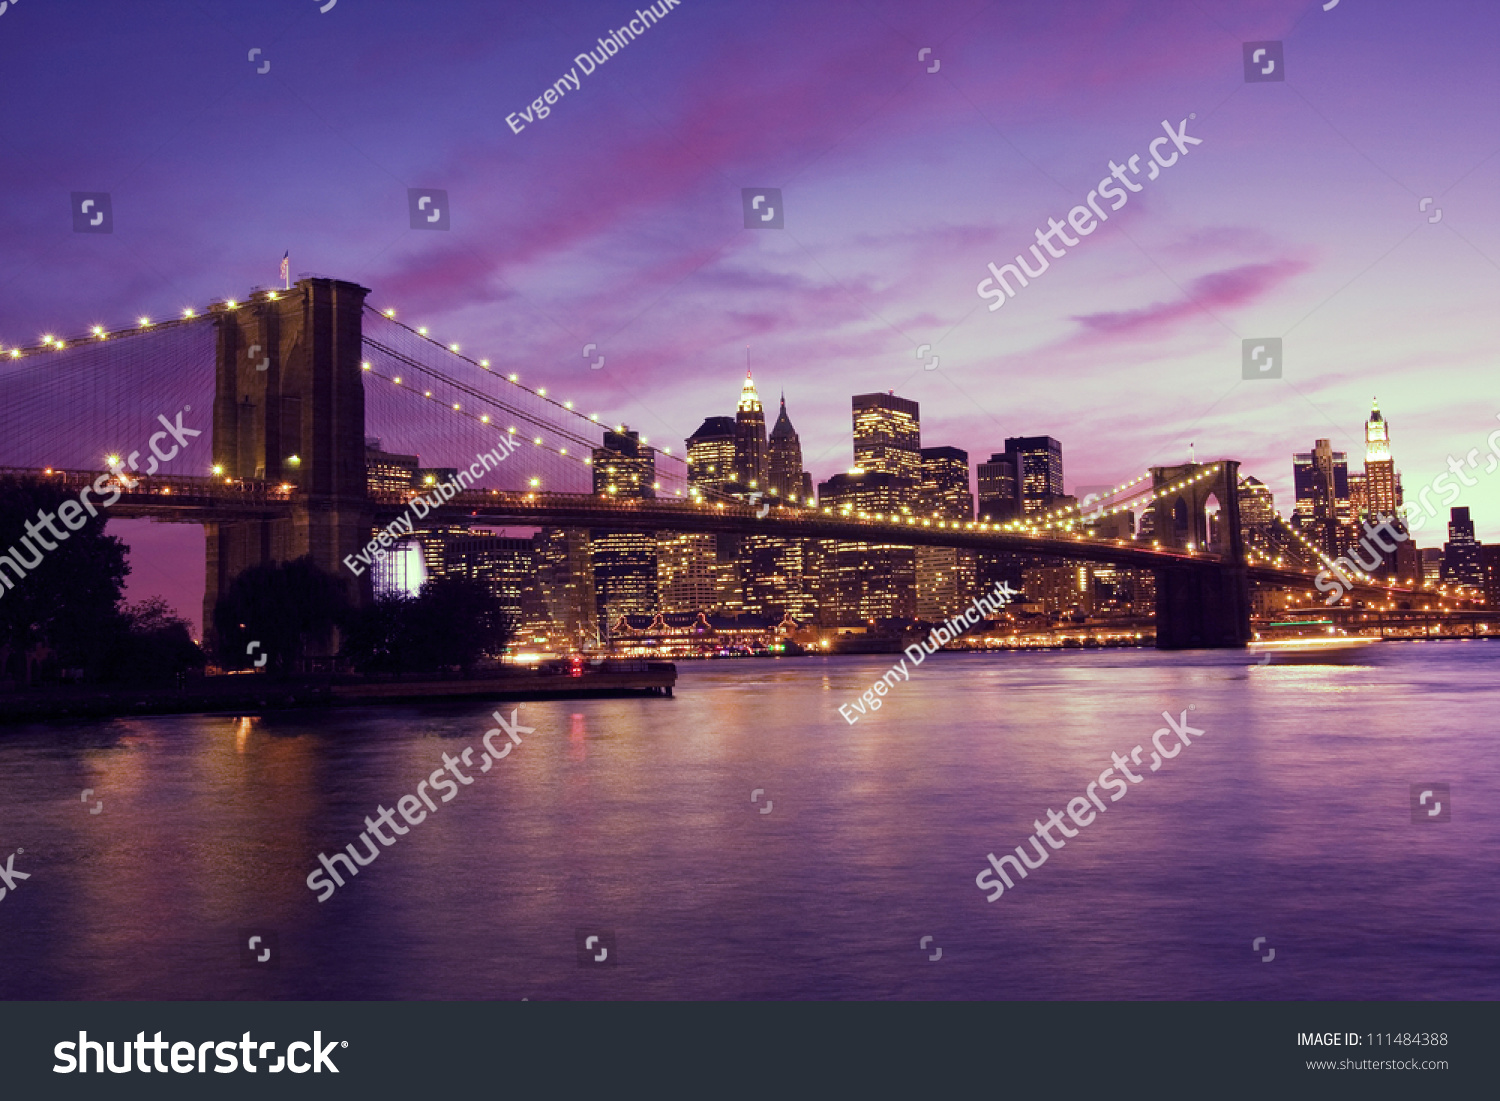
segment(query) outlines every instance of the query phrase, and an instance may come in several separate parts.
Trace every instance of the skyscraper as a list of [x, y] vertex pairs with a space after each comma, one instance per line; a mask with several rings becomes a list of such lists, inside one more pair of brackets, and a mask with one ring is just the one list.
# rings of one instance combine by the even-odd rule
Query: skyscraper
[[1350, 536], [1353, 528], [1349, 491], [1346, 452], [1333, 452], [1329, 439], [1316, 440], [1313, 452], [1294, 454], [1294, 482], [1296, 497], [1294, 519], [1304, 537], [1331, 558], [1344, 553], [1351, 541]]
[[[971, 597], [975, 587], [976, 563], [974, 551], [962, 548], [919, 546], [915, 548], [917, 592], [916, 615], [921, 619], [937, 622], [962, 609]], [[974, 499], [970, 489], [968, 453], [960, 449], [946, 446], [921, 449], [922, 473], [919, 513], [925, 517], [953, 520], [972, 520], [974, 516]]]
[[739, 484], [739, 493], [765, 488], [767, 481], [767, 439], [762, 406], [748, 368], [735, 417], [735, 479]]
[[506, 619], [514, 628], [546, 618], [534, 584], [536, 569], [534, 541], [530, 539], [509, 538], [488, 531], [476, 529], [447, 535], [442, 540], [443, 576], [463, 576], [483, 582], [497, 600]]
[[[654, 615], [658, 610], [657, 536], [651, 532], [596, 530], [591, 532], [590, 549], [595, 599], [601, 627], [608, 632], [623, 615]], [[593, 450], [592, 459], [594, 491], [597, 495], [624, 498], [655, 498], [655, 465], [653, 449], [640, 443], [637, 431], [606, 431], [603, 446]]]
[[800, 440], [787, 414], [784, 393], [781, 398], [779, 414], [771, 431], [768, 448], [767, 479], [772, 494], [782, 499], [806, 505], [812, 494], [811, 475], [803, 470]]
[[1500, 608], [1500, 544], [1483, 544], [1480, 549], [1480, 559], [1484, 577], [1485, 602], [1492, 608]]
[[1245, 477], [1238, 490], [1241, 527], [1245, 538], [1255, 546], [1270, 548], [1276, 545], [1276, 533], [1274, 499], [1270, 490], [1263, 482], [1253, 477]]
[[1481, 559], [1481, 546], [1475, 537], [1475, 531], [1468, 507], [1455, 507], [1450, 510], [1449, 539], [1443, 546], [1442, 579], [1479, 588], [1484, 586], [1484, 571]]
[[886, 392], [853, 396], [854, 466], [869, 473], [891, 475], [907, 483], [899, 490], [902, 505], [916, 506], [922, 471], [919, 406], [917, 402], [897, 397]]
[[662, 613], [681, 613], [714, 612], [718, 605], [717, 593], [718, 565], [716, 538], [712, 533], [663, 532], [658, 533], [658, 584]]
[[919, 509], [922, 515], [950, 519], [972, 519], [974, 515], [974, 500], [970, 487], [968, 453], [955, 447], [931, 447], [920, 449], [921, 470], [920, 499]]
[[1065, 496], [1063, 469], [1062, 444], [1051, 436], [1007, 438], [1005, 442], [1006, 454], [1015, 472], [1020, 511], [1025, 514], [1044, 513], [1056, 507], [1057, 499]]
[[533, 538], [534, 555], [537, 566], [537, 585], [545, 605], [555, 645], [561, 650], [595, 643], [597, 636], [597, 607], [593, 582], [589, 535], [587, 529], [569, 528], [543, 528]]
[[594, 494], [630, 498], [655, 498], [655, 465], [654, 450], [641, 444], [637, 432], [626, 429], [619, 432], [607, 430], [604, 434], [603, 446], [593, 450], [591, 461], [593, 478], [593, 490]]
[[[915, 614], [915, 550], [909, 546], [825, 540], [820, 544], [819, 617], [824, 626], [860, 626], [882, 618], [912, 618]], [[905, 511], [914, 489], [911, 480], [887, 473], [864, 471], [833, 476], [818, 486], [819, 505], [888, 516]]]
[[730, 416], [708, 417], [694, 434], [686, 440], [689, 485], [705, 493], [725, 493], [734, 481], [736, 472], [736, 420]]
[[1013, 519], [1019, 511], [1019, 500], [1013, 459], [1005, 453], [991, 454], [990, 461], [977, 465], [978, 499], [978, 510], [980, 519], [995, 522], [1004, 522]]
[[1365, 425], [1366, 450], [1365, 461], [1365, 490], [1366, 510], [1373, 517], [1393, 516], [1398, 504], [1395, 469], [1390, 447], [1388, 426], [1378, 408], [1378, 403], [1372, 399], [1372, 411]]

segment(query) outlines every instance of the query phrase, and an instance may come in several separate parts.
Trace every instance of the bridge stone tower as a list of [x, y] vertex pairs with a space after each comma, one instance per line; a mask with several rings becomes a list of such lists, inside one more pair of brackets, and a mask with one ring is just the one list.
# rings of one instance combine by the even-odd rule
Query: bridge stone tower
[[[1152, 506], [1156, 538], [1163, 547], [1195, 550], [1206, 559], [1202, 564], [1162, 567], [1155, 570], [1157, 649], [1242, 648], [1250, 641], [1250, 596], [1239, 508], [1237, 460], [1209, 464], [1187, 464], [1169, 467], [1152, 467], [1153, 487], [1159, 495]], [[1211, 532], [1206, 507], [1212, 497], [1219, 503], [1218, 522]]]
[[311, 556], [321, 568], [354, 583], [354, 600], [362, 603], [370, 594], [369, 573], [356, 581], [343, 567], [342, 558], [367, 544], [374, 519], [367, 492], [364, 392], [361, 365], [363, 304], [369, 290], [352, 283], [322, 277], [299, 280], [290, 290], [256, 291], [246, 303], [214, 303], [217, 342], [213, 442], [215, 467], [223, 476], [290, 484], [295, 487], [291, 518], [206, 523], [207, 565], [204, 613], [205, 630], [211, 630], [214, 605], [236, 576], [251, 566]]

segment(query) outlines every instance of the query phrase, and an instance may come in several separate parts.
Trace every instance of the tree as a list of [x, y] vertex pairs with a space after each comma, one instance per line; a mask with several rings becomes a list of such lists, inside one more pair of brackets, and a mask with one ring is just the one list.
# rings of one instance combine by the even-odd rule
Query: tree
[[117, 646], [106, 669], [106, 678], [133, 684], [172, 683], [180, 673], [202, 669], [207, 658], [192, 637], [190, 623], [176, 615], [162, 598], [154, 597], [125, 609], [120, 617], [124, 627]]
[[381, 597], [355, 615], [345, 636], [344, 654], [363, 672], [437, 671], [458, 666], [466, 676], [480, 657], [501, 652], [509, 641], [514, 629], [485, 583], [458, 575], [431, 579], [416, 597], [396, 596]]
[[480, 656], [500, 653], [513, 635], [513, 626], [504, 615], [498, 600], [482, 581], [460, 576], [447, 576], [430, 580], [423, 588], [412, 608], [413, 634], [426, 668], [460, 667], [466, 677]]
[[410, 607], [416, 600], [402, 593], [380, 597], [354, 614], [343, 636], [344, 645], [342, 655], [352, 661], [360, 672], [397, 673], [413, 667], [416, 650], [409, 628]]
[[[83, 668], [88, 676], [98, 676], [126, 624], [118, 611], [124, 584], [129, 572], [124, 541], [104, 534], [105, 518], [102, 512], [90, 515], [78, 505], [78, 494], [41, 479], [0, 478], [0, 553], [6, 560], [0, 562], [0, 657], [30, 682], [28, 655], [48, 653], [50, 664], [66, 668]], [[72, 501], [71, 518], [82, 525], [75, 531], [57, 519], [58, 509]]]
[[305, 654], [350, 618], [352, 611], [347, 592], [341, 579], [321, 569], [309, 555], [290, 562], [261, 564], [247, 569], [235, 578], [214, 608], [215, 654], [224, 668], [241, 668], [258, 665], [263, 655], [274, 672], [285, 676]]

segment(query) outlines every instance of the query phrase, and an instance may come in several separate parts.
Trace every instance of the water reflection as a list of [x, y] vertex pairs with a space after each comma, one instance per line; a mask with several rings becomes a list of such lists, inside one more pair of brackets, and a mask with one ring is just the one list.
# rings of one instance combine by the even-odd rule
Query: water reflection
[[[8, 729], [0, 742], [0, 858], [20, 846], [30, 878], [0, 901], [0, 996], [53, 998], [986, 997], [1496, 997], [1500, 992], [1494, 853], [1500, 838], [1500, 771], [1488, 731], [1500, 700], [1500, 646], [1385, 645], [1379, 666], [1247, 667], [1244, 655], [1074, 654], [946, 655], [928, 662], [853, 727], [836, 710], [890, 666], [883, 656], [685, 665], [675, 698], [521, 703], [520, 719], [537, 731], [320, 904], [305, 882], [322, 852], [340, 851], [377, 815], [493, 727], [493, 705], [469, 704], [230, 717], [192, 716]], [[1106, 767], [1187, 706], [1207, 735], [1141, 783], [993, 905], [973, 883], [989, 852], [1011, 851]], [[616, 933], [621, 965], [602, 974], [577, 967], [574, 929], [596, 923]], [[1410, 784], [1450, 783], [1451, 821], [1412, 823]], [[281, 958], [274, 972], [240, 965], [243, 929], [276, 931]], [[1248, 947], [1260, 935], [1278, 949], [1271, 965]], [[945, 949], [937, 964], [915, 946], [927, 934]], [[84, 788], [105, 805], [91, 815]]]

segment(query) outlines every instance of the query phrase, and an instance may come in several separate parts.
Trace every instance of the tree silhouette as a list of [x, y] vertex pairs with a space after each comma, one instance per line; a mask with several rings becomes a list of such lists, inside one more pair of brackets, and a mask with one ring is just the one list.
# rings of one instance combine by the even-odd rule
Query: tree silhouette
[[215, 654], [224, 668], [255, 667], [263, 655], [276, 675], [286, 675], [306, 653], [351, 616], [351, 607], [345, 586], [339, 578], [321, 569], [309, 555], [290, 562], [261, 564], [248, 569], [236, 577], [214, 608]]
[[394, 596], [379, 599], [356, 614], [346, 634], [344, 653], [363, 672], [435, 671], [457, 667], [467, 676], [480, 657], [499, 653], [508, 643], [514, 630], [495, 597], [483, 582], [457, 575], [431, 579], [416, 597]]
[[[17, 562], [26, 575], [19, 578], [8, 562], [0, 565], [0, 662], [29, 682], [29, 655], [47, 654], [49, 665], [84, 669], [87, 676], [98, 676], [125, 623], [118, 610], [124, 583], [129, 573], [124, 542], [104, 534], [105, 518], [102, 511], [91, 517], [78, 506], [78, 495], [41, 479], [0, 478], [0, 553]], [[54, 519], [51, 529], [38, 524], [39, 515], [54, 516], [67, 501], [75, 502], [69, 513], [81, 525], [77, 531]], [[66, 533], [66, 539], [51, 534], [52, 528]]]
[[183, 672], [201, 670], [206, 660], [204, 653], [193, 639], [190, 624], [176, 615], [162, 598], [154, 597], [125, 609], [120, 617], [123, 628], [105, 669], [106, 679], [133, 684], [171, 683]]

